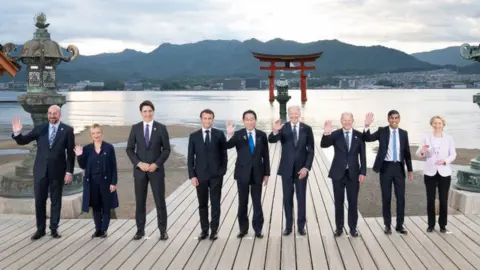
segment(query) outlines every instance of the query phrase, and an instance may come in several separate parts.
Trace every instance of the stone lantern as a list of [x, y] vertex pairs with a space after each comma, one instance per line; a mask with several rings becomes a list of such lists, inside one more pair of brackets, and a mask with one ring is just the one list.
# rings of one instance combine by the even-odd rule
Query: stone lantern
[[285, 78], [283, 73], [281, 73], [280, 79], [276, 82], [277, 90], [277, 95], [275, 98], [279, 104], [280, 106], [280, 118], [284, 123], [286, 120], [287, 111], [286, 106], [287, 102], [292, 98], [288, 94], [289, 85], [287, 79]]

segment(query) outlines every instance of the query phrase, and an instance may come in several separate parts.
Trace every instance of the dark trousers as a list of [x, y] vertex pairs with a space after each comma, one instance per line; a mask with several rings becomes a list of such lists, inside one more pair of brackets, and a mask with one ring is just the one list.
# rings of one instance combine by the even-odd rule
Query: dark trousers
[[308, 175], [303, 179], [298, 179], [297, 171], [294, 170], [294, 175], [287, 177], [282, 177], [283, 201], [285, 217], [286, 222], [285, 225], [285, 229], [292, 230], [293, 222], [293, 196], [294, 192], [296, 193], [297, 203], [297, 230], [304, 229], [306, 221], [306, 191]]
[[46, 202], [50, 192], [51, 209], [50, 218], [50, 224], [49, 228], [53, 231], [58, 229], [60, 218], [61, 209], [62, 201], [62, 192], [64, 184], [64, 179], [57, 179], [52, 172], [51, 174], [48, 169], [45, 177], [39, 180], [35, 180], [34, 185], [35, 200], [36, 222], [38, 231], [46, 231]]
[[448, 203], [448, 197], [451, 180], [451, 176], [443, 177], [437, 171], [436, 175], [432, 176], [424, 175], [424, 180], [426, 188], [427, 202], [428, 227], [435, 227], [435, 204], [436, 190], [438, 186], [439, 200], [439, 218], [438, 222], [441, 229], [447, 225]]
[[348, 209], [348, 224], [351, 231], [355, 231], [357, 227], [358, 213], [357, 206], [359, 189], [360, 187], [359, 183], [358, 178], [354, 179], [350, 179], [348, 172], [347, 169], [343, 178], [335, 180], [332, 179], [334, 196], [335, 206], [335, 213], [336, 229], [343, 229], [344, 225], [344, 206], [345, 188], [347, 193]]
[[163, 173], [159, 172], [148, 172], [146, 173], [137, 168], [136, 167], [135, 176], [135, 183], [134, 185], [136, 201], [136, 219], [137, 229], [140, 231], [144, 231], [146, 222], [146, 203], [149, 181], [151, 187], [156, 206], [158, 225], [159, 230], [162, 232], [166, 232], [167, 226], [167, 212], [165, 198], [165, 183]]
[[[201, 228], [202, 232], [208, 232], [210, 227], [212, 233], [218, 232], [220, 213], [221, 215], [221, 192], [223, 184], [223, 177], [219, 178], [212, 178], [205, 180], [199, 181], [199, 184], [196, 188], [197, 195], [199, 206], [199, 211]], [[209, 226], [208, 209], [208, 204], [209, 194], [210, 192], [211, 212], [211, 222]]]
[[237, 215], [240, 231], [241, 232], [248, 232], [249, 228], [248, 209], [248, 196], [250, 192], [253, 208], [253, 213], [252, 226], [255, 232], [260, 233], [263, 228], [264, 220], [261, 197], [262, 193], [262, 182], [258, 183], [254, 182], [253, 169], [252, 170], [249, 181], [239, 180], [237, 178], [238, 198], [238, 208]]
[[397, 162], [384, 162], [382, 170], [380, 172], [380, 183], [382, 195], [382, 206], [384, 222], [384, 226], [391, 226], [391, 208], [392, 186], [393, 184], [396, 200], [396, 229], [400, 229], [403, 228], [404, 219], [405, 201], [405, 178], [404, 169], [401, 163]]
[[96, 230], [101, 230], [107, 232], [109, 227], [110, 219], [110, 189], [109, 191], [110, 184], [104, 182], [104, 177], [100, 174], [91, 174], [90, 191], [90, 203], [92, 207], [93, 211], [93, 216]]

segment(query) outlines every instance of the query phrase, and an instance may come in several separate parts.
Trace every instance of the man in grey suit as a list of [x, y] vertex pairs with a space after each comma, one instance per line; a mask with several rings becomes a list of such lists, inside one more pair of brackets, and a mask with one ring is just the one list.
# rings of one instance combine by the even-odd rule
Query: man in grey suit
[[148, 185], [148, 181], [150, 183], [156, 206], [158, 225], [160, 232], [160, 240], [168, 240], [167, 227], [167, 212], [165, 198], [165, 176], [164, 165], [170, 154], [170, 148], [169, 135], [166, 126], [158, 122], [153, 120], [154, 111], [155, 109], [153, 103], [147, 100], [141, 103], [139, 107], [143, 121], [133, 125], [128, 140], [126, 150], [128, 156], [134, 166], [134, 185], [136, 201], [136, 217], [137, 231], [133, 239], [138, 240], [145, 236], [146, 210], [146, 204]]

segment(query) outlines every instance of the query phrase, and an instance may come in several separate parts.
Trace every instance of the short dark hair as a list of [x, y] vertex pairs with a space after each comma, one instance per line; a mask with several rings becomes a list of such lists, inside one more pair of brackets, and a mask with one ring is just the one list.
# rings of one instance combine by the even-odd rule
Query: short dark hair
[[204, 113], [206, 114], [209, 114], [213, 116], [214, 119], [215, 117], [215, 116], [214, 112], [210, 109], [205, 109], [203, 110], [202, 110], [200, 114], [200, 117], [201, 119]]
[[253, 115], [255, 119], [256, 120], [257, 120], [257, 116], [255, 112], [256, 111], [250, 110], [248, 110], [244, 112], [242, 118], [243, 120], [247, 114], [253, 114]]
[[153, 104], [150, 100], [146, 100], [142, 102], [139, 107], [139, 110], [142, 111], [143, 107], [146, 106], [152, 107], [151, 108], [154, 112], [155, 110], [155, 108]]
[[387, 116], [390, 117], [393, 115], [397, 115], [400, 116], [399, 112], [396, 110], [391, 110], [389, 111]]

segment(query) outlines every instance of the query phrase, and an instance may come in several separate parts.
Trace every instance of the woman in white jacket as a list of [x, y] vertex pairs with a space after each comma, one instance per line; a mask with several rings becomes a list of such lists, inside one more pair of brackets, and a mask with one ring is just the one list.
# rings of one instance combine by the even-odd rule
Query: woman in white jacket
[[443, 131], [445, 124], [445, 119], [441, 116], [433, 116], [430, 120], [430, 124], [434, 130], [425, 135], [416, 153], [417, 156], [426, 159], [424, 170], [424, 180], [426, 188], [427, 202], [428, 225], [427, 232], [433, 232], [435, 225], [435, 200], [437, 186], [439, 194], [439, 218], [438, 222], [442, 233], [446, 232], [448, 208], [448, 197], [451, 180], [452, 169], [450, 165], [456, 158], [456, 152], [454, 142], [452, 137]]

